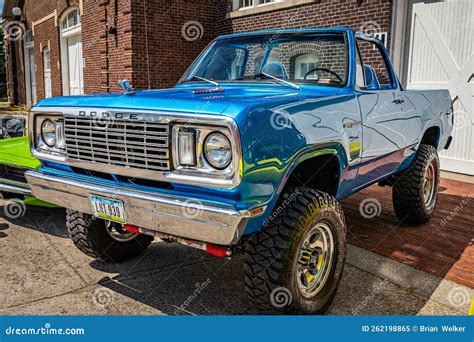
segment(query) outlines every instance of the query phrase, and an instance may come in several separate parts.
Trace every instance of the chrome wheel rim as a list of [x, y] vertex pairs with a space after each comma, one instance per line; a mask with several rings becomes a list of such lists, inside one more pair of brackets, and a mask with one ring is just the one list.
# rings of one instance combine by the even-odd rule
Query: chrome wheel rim
[[334, 256], [334, 239], [333, 234], [328, 224], [320, 222], [310, 229], [303, 239], [300, 247], [297, 264], [296, 280], [299, 291], [305, 298], [311, 298], [317, 295], [322, 289], [326, 283], [331, 269]]
[[425, 173], [423, 190], [424, 194], [424, 202], [427, 207], [428, 207], [433, 203], [435, 196], [436, 181], [437, 181], [436, 177], [436, 173], [435, 169], [434, 162], [431, 162], [428, 166]]
[[106, 230], [111, 237], [115, 240], [121, 242], [126, 242], [134, 239], [138, 234], [139, 233], [134, 233], [128, 232], [123, 229], [122, 225], [114, 222], [108, 221], [107, 220], [105, 224], [106, 226]]

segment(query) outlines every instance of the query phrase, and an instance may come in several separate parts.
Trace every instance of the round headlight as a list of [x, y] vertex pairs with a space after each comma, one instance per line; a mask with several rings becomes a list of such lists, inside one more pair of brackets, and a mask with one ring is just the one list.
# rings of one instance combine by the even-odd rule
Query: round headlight
[[48, 119], [44, 120], [41, 126], [41, 133], [42, 139], [46, 145], [50, 147], [54, 147], [56, 143], [56, 128], [54, 122]]
[[232, 154], [231, 143], [224, 134], [215, 132], [217, 133], [211, 133], [206, 139], [204, 145], [204, 154], [206, 159], [214, 168], [219, 169], [225, 169], [230, 163], [232, 159]]

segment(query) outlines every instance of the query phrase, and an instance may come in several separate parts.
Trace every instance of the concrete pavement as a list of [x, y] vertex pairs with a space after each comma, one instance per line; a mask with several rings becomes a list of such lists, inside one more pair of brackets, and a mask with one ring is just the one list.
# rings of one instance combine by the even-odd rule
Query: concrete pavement
[[[175, 244], [168, 244], [158, 241], [152, 244], [144, 255], [122, 264], [112, 265], [93, 260], [79, 252], [68, 238], [64, 223], [65, 215], [64, 210], [29, 207], [25, 216], [13, 220], [6, 217], [1, 209], [5, 202], [0, 199], [0, 315], [21, 315], [25, 314], [44, 315], [199, 315], [259, 314], [247, 300], [244, 288], [241, 256], [231, 260], [215, 259], [202, 252]], [[351, 246], [340, 289], [329, 313], [333, 315], [410, 315], [414, 314], [433, 315], [445, 314], [449, 315], [466, 314], [464, 307], [450, 302], [431, 297], [430, 291], [419, 291], [411, 285], [379, 272], [373, 263], [385, 265], [385, 259]], [[431, 288], [443, 279], [435, 277], [431, 279]], [[412, 278], [421, 270], [406, 274]]]

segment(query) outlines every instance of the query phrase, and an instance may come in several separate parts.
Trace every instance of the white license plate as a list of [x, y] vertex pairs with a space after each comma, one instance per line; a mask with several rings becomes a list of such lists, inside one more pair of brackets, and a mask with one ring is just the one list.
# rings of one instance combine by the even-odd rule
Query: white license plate
[[120, 200], [112, 199], [94, 195], [90, 195], [90, 199], [93, 212], [94, 216], [102, 219], [116, 222], [124, 224], [125, 220], [124, 203]]

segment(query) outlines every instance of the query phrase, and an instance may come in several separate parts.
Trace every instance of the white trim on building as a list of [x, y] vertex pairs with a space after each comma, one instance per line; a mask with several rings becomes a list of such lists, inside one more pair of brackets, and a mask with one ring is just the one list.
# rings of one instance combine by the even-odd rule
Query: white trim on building
[[24, 52], [25, 78], [26, 94], [27, 106], [32, 107], [37, 101], [36, 73], [35, 56], [33, 32], [30, 30], [26, 32], [24, 39]]
[[60, 23], [60, 37], [62, 82], [63, 95], [74, 95], [83, 94], [84, 92], [83, 70], [84, 64], [82, 52], [81, 31], [81, 22], [80, 9], [75, 7], [69, 9], [61, 16]]

